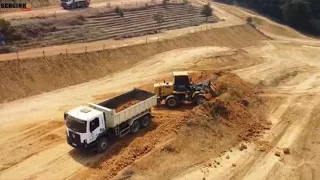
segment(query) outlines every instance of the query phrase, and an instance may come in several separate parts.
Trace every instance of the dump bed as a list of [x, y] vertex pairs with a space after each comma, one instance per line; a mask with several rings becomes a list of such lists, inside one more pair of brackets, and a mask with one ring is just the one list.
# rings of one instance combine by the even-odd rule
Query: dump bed
[[114, 127], [119, 124], [128, 120], [136, 117], [148, 110], [152, 108], [153, 106], [157, 104], [157, 98], [156, 94], [146, 91], [138, 89], [133, 90], [102, 102], [96, 105], [92, 104], [90, 104], [91, 107], [104, 111], [107, 127]]

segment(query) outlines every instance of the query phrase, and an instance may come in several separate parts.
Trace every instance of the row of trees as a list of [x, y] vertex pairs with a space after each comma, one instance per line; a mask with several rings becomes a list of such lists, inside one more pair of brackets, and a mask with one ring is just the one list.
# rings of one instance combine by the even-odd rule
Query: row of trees
[[265, 15], [267, 15], [277, 20], [287, 24], [297, 29], [313, 34], [320, 35], [320, 0], [217, 0], [217, 1], [230, 4], [234, 4], [242, 6], [242, 7], [251, 8]]

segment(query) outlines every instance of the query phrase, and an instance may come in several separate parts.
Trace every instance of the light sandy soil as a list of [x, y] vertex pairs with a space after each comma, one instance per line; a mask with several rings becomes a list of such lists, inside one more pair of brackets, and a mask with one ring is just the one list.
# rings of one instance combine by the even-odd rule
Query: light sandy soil
[[[42, 179], [46, 177], [53, 179], [62, 179], [73, 178], [84, 170], [90, 173], [90, 168], [106, 154], [97, 155], [83, 154], [73, 150], [65, 143], [65, 132], [62, 117], [64, 111], [89, 101], [98, 101], [135, 87], [150, 84], [161, 75], [166, 75], [173, 70], [203, 70], [215, 68], [220, 69], [230, 69], [246, 81], [264, 86], [266, 90], [265, 94], [260, 96], [268, 97], [273, 108], [268, 117], [272, 125], [270, 130], [259, 140], [248, 145], [247, 150], [239, 151], [237, 147], [218, 158], [220, 166], [207, 168], [204, 174], [204, 164], [195, 164], [172, 178], [179, 179], [253, 179], [320, 179], [318, 155], [320, 151], [318, 137], [320, 120], [319, 116], [320, 98], [320, 42], [303, 36], [290, 37], [284, 36], [274, 27], [265, 28], [261, 26], [260, 30], [266, 34], [272, 29], [271, 35], [276, 35], [274, 40], [264, 40], [262, 45], [255, 45], [239, 49], [213, 46], [178, 49], [162, 53], [144, 60], [132, 68], [106, 76], [106, 77], [81, 84], [68, 87], [6, 103], [0, 104], [0, 114], [1, 120], [0, 135], [0, 179]], [[235, 7], [213, 5], [228, 25], [244, 23], [240, 18], [246, 16], [248, 12], [237, 11], [240, 15], [229, 14]], [[131, 179], [148, 179], [148, 174], [138, 175]], [[284, 155], [282, 148], [290, 148], [292, 154]], [[274, 155], [276, 151], [280, 151], [280, 157]], [[290, 29], [285, 27], [285, 31], [295, 33]], [[182, 33], [187, 30], [176, 31]], [[214, 162], [214, 158], [207, 161]], [[231, 24], [227, 23], [229, 17]], [[230, 158], [226, 159], [227, 154]]]

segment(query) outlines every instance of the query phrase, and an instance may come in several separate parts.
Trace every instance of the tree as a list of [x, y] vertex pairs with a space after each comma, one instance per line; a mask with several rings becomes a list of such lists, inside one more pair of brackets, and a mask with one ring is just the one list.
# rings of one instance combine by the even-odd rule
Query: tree
[[153, 20], [157, 22], [159, 31], [160, 31], [161, 24], [165, 21], [164, 19], [164, 15], [162, 13], [158, 12], [157, 13], [153, 15]]
[[165, 5], [170, 2], [168, 1], [170, 0], [162, 0], [162, 4]]
[[305, 27], [309, 26], [308, 22], [310, 18], [310, 10], [307, 3], [303, 0], [287, 0], [284, 6], [282, 6], [283, 12], [283, 17], [285, 22], [294, 27]]
[[124, 17], [124, 12], [121, 8], [119, 12], [120, 17]]
[[252, 9], [258, 12], [273, 18], [281, 22], [283, 22], [295, 28], [305, 31], [309, 33], [313, 33], [316, 35], [320, 35], [320, 0], [216, 0], [216, 1], [225, 3], [232, 4], [233, 1], [240, 6]]
[[118, 15], [119, 14], [121, 9], [120, 8], [119, 6], [116, 6], [115, 11]]
[[208, 17], [213, 15], [212, 14], [213, 9], [211, 8], [209, 3], [207, 4], [202, 7], [201, 14], [205, 16], [206, 16], [206, 23], [208, 21]]
[[2, 18], [1, 20], [0, 18], [0, 32], [1, 32], [6, 35], [6, 34], [10, 33], [11, 29], [12, 29], [11, 26], [10, 22]]

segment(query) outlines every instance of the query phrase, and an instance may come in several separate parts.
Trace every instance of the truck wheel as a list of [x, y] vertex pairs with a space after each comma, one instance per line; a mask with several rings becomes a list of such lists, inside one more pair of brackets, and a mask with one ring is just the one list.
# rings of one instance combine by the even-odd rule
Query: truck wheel
[[133, 133], [133, 134], [138, 132], [140, 128], [140, 122], [137, 120], [135, 120], [131, 126], [130, 128], [130, 132]]
[[76, 3], [74, 1], [71, 6], [71, 9], [76, 9], [77, 7]]
[[81, 8], [85, 8], [86, 6], [86, 2], [82, 2], [81, 4]]
[[143, 117], [142, 118], [140, 121], [140, 126], [143, 128], [147, 127], [150, 123], [151, 117], [150, 119], [150, 115], [146, 115]]
[[167, 97], [165, 103], [166, 101], [166, 105], [170, 108], [174, 108], [178, 106], [178, 98], [176, 96], [172, 95]]
[[109, 142], [108, 144], [108, 139], [104, 137], [102, 138], [98, 141], [97, 150], [100, 154], [101, 153], [103, 152], [107, 149]]
[[204, 96], [200, 95], [199, 94], [196, 98], [196, 102], [195, 100], [196, 105], [200, 105], [207, 101], [207, 100]]

